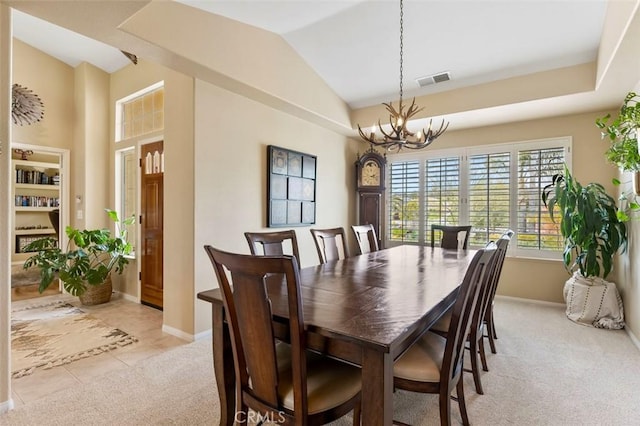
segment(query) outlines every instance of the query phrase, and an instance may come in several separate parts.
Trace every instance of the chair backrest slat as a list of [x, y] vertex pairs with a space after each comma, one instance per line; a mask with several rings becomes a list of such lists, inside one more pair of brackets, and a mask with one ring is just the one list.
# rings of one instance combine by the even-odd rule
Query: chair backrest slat
[[372, 252], [379, 250], [378, 239], [374, 228], [372, 224], [365, 225], [352, 225], [351, 227], [356, 239], [360, 253], [358, 254], [364, 254]]
[[344, 230], [341, 226], [340, 228], [322, 229], [311, 229], [310, 232], [312, 233], [318, 254], [321, 265], [332, 260], [337, 260], [349, 257]]
[[294, 230], [282, 230], [284, 231], [264, 232], [245, 232], [244, 234], [248, 242], [251, 254], [254, 255], [281, 255], [285, 254], [284, 250], [286, 241], [291, 245], [291, 254], [296, 257], [298, 265], [300, 267], [300, 259], [296, 234]]
[[[435, 231], [440, 231], [442, 234], [440, 245], [441, 248], [450, 249], [459, 249], [457, 248], [467, 249], [472, 227], [470, 225], [458, 226], [445, 225], [431, 224], [431, 247], [435, 247]], [[462, 244], [460, 248], [459, 238], [459, 234], [464, 231], [464, 236]]]

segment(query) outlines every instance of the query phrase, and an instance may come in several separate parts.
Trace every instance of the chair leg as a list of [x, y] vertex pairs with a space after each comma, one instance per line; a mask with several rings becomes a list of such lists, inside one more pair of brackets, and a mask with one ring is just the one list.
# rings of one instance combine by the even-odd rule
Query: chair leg
[[484, 344], [484, 340], [483, 336], [480, 336], [480, 338], [478, 341], [479, 351], [483, 369], [483, 371], [489, 371], [486, 356]]
[[465, 398], [464, 393], [464, 386], [462, 374], [458, 380], [457, 387], [457, 397], [458, 403], [463, 425], [468, 426], [469, 424], [468, 414], [466, 408]]
[[238, 425], [247, 425], [248, 423], [248, 413], [249, 409], [247, 405], [241, 404], [239, 412], [236, 412], [236, 420]]
[[442, 426], [451, 426], [451, 400], [450, 395], [441, 389], [439, 397], [440, 421]]
[[497, 333], [496, 332], [495, 323], [493, 317], [493, 313], [491, 310], [491, 317], [490, 315], [491, 323], [491, 332], [494, 339], [498, 339]]
[[470, 348], [472, 372], [475, 386], [477, 394], [484, 394], [482, 386], [480, 379], [478, 362], [479, 354], [478, 356], [477, 337], [475, 336], [470, 336], [471, 338], [469, 342]]
[[497, 339], [497, 337], [495, 334], [495, 325], [494, 327], [492, 312], [489, 312], [489, 316], [488, 314], [485, 324], [487, 334], [486, 336], [489, 340], [490, 347], [493, 354], [497, 354], [494, 338]]
[[361, 422], [361, 402], [358, 402], [354, 408], [353, 413], [353, 425], [356, 426], [360, 426]]

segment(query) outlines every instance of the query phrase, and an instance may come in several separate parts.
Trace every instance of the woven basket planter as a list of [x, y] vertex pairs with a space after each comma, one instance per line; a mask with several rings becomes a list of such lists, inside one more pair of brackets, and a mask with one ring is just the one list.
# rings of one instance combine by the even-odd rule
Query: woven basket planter
[[96, 305], [109, 302], [111, 298], [112, 292], [112, 283], [110, 275], [108, 276], [104, 283], [97, 285], [93, 285], [87, 284], [87, 290], [81, 295], [78, 297], [83, 305]]

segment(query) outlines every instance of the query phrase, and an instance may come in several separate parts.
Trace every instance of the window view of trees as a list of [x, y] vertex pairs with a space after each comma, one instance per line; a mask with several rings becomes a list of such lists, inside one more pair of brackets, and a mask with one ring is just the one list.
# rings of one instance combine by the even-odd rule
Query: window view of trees
[[389, 239], [395, 241], [418, 242], [420, 221], [420, 184], [419, 161], [406, 161], [408, 162], [392, 163], [390, 169], [390, 186], [389, 219], [390, 224], [389, 228]]
[[469, 241], [470, 245], [483, 246], [489, 241], [496, 240], [509, 228], [510, 216], [510, 156], [509, 152], [488, 154], [476, 155], [469, 157], [469, 224], [473, 225]]
[[485, 153], [480, 149], [475, 149], [466, 156], [463, 149], [459, 155], [438, 158], [436, 153], [416, 155], [416, 159], [392, 162], [389, 167], [388, 194], [387, 240], [394, 242], [404, 242], [426, 244], [430, 238], [430, 224], [450, 225], [471, 224], [470, 246], [481, 247], [488, 241], [498, 239], [506, 229], [516, 230], [517, 249], [532, 251], [562, 250], [562, 241], [557, 225], [552, 222], [540, 196], [542, 188], [550, 183], [553, 175], [562, 172], [570, 142], [566, 139], [547, 141], [532, 150], [531, 144], [511, 144], [501, 151], [494, 147]]
[[541, 194], [542, 188], [551, 183], [553, 175], [557, 174], [562, 172], [565, 159], [563, 148], [520, 151], [518, 155], [518, 224], [517, 228], [518, 236], [518, 247], [528, 249], [561, 250], [564, 244], [557, 225], [551, 219], [547, 209], [541, 201]]
[[[426, 161], [425, 207], [427, 224], [457, 225], [460, 221], [460, 157], [449, 157], [451, 158], [430, 159]], [[424, 241], [430, 240], [430, 226], [426, 226], [424, 232], [426, 233]]]

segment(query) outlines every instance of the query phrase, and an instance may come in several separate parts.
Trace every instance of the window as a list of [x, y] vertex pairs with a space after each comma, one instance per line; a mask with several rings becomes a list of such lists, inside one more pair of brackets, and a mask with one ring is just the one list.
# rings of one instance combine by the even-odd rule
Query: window
[[540, 196], [542, 189], [552, 181], [552, 175], [563, 172], [564, 154], [564, 148], [554, 148], [519, 151], [518, 156], [518, 213], [516, 230], [519, 236], [517, 240], [517, 246], [522, 249], [559, 250], [563, 248], [563, 240], [557, 226], [551, 219], [548, 211], [541, 201]]
[[164, 127], [164, 90], [163, 81], [153, 85], [120, 100], [116, 102], [116, 141], [121, 141], [141, 136], [156, 131], [161, 131]]
[[418, 161], [408, 161], [404, 162], [392, 163], [390, 169], [390, 186], [389, 219], [390, 223], [389, 230], [389, 239], [393, 241], [404, 242], [419, 242], [420, 228], [420, 185], [420, 173]]
[[426, 159], [425, 204], [425, 208], [427, 216], [427, 223], [436, 223], [446, 225], [451, 225], [458, 224], [460, 220], [459, 216], [460, 198], [460, 157], [452, 157], [448, 158]]
[[472, 224], [470, 247], [482, 247], [488, 241], [498, 239], [506, 229], [513, 229], [516, 233], [510, 251], [517, 255], [529, 257], [557, 257], [557, 252], [563, 249], [563, 242], [556, 224], [552, 222], [540, 196], [543, 187], [550, 183], [553, 175], [562, 172], [565, 163], [570, 167], [570, 156], [571, 138], [555, 139], [469, 148], [467, 149], [401, 154], [391, 157], [388, 179], [388, 197], [387, 240], [391, 243], [408, 243], [425, 244], [430, 241], [430, 224], [454, 225], [459, 224]]
[[[161, 81], [119, 100], [115, 104], [117, 150], [115, 152], [115, 201], [116, 209], [121, 219], [134, 215], [139, 216], [137, 212], [138, 186], [138, 173], [139, 165], [136, 147], [140, 143], [162, 138], [161, 133], [164, 127], [164, 82]], [[137, 225], [132, 225], [127, 228], [130, 243], [135, 245], [137, 241]]]
[[469, 181], [468, 198], [469, 222], [472, 226], [473, 231], [470, 236], [470, 245], [475, 246], [482, 246], [488, 241], [495, 240], [499, 238], [505, 230], [510, 228], [510, 152], [500, 152], [496, 153], [473, 155], [469, 157]]
[[[116, 195], [116, 209], [121, 219], [129, 217], [136, 214], [136, 200], [137, 194], [136, 190], [137, 186], [136, 177], [137, 165], [135, 148], [132, 147], [127, 149], [116, 151], [116, 181], [120, 183], [116, 188], [118, 189]], [[127, 228], [128, 235], [128, 239], [134, 246], [136, 242], [136, 226], [132, 225]]]

